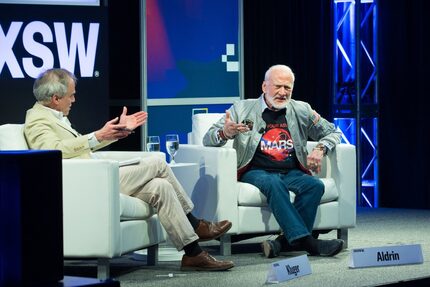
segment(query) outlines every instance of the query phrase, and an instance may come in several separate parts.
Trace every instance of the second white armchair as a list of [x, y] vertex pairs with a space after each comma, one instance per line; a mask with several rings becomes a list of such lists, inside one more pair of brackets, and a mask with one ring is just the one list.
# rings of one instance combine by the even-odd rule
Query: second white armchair
[[[190, 174], [186, 180], [192, 181], [194, 185], [191, 197], [196, 206], [196, 215], [211, 220], [229, 219], [233, 224], [227, 235], [222, 237], [220, 242], [221, 254], [226, 255], [231, 254], [231, 245], [232, 239], [249, 236], [274, 233], [280, 232], [280, 228], [267, 203], [265, 196], [253, 185], [237, 181], [236, 160], [236, 152], [229, 144], [224, 147], [206, 147], [202, 145], [203, 136], [212, 124], [218, 120], [223, 114], [194, 114], [192, 130], [188, 137], [189, 144], [182, 144], [176, 157], [178, 162], [199, 163], [200, 173], [193, 178]], [[337, 238], [345, 239], [346, 244], [348, 239], [348, 229], [354, 227], [356, 223], [356, 161], [355, 146], [348, 144], [340, 144], [323, 160], [322, 171], [319, 175], [325, 186], [325, 192], [318, 209], [314, 229], [319, 230], [337, 230]], [[316, 142], [308, 142], [308, 151], [315, 147]], [[294, 200], [294, 193], [291, 198]]]

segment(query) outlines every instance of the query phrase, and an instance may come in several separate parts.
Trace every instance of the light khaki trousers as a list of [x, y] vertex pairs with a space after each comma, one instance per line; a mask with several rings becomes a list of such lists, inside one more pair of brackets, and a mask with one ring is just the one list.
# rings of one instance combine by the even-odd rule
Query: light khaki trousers
[[120, 183], [120, 189], [122, 193], [139, 198], [156, 209], [161, 223], [175, 247], [180, 251], [185, 246], [199, 239], [188, 219], [186, 216], [194, 207], [192, 202], [174, 175], [171, 169], [164, 160], [157, 157], [149, 157], [147, 158], [142, 158], [139, 164], [120, 167], [119, 171]]

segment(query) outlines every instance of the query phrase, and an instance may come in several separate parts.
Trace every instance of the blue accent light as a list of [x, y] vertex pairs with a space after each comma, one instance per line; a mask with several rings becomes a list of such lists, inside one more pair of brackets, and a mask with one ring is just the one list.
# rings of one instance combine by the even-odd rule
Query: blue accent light
[[[378, 108], [377, 85], [377, 39], [376, 34], [377, 22], [376, 3], [372, 0], [355, 1], [351, 0], [333, 0], [335, 30], [334, 49], [334, 82], [335, 90], [333, 100], [333, 113], [335, 118], [334, 123], [342, 132], [342, 142], [354, 144], [357, 149], [357, 165], [360, 173], [357, 198], [359, 206], [378, 207], [378, 144], [377, 140], [378, 118], [377, 114]], [[361, 47], [355, 47], [358, 42]], [[361, 7], [355, 7], [359, 3]], [[358, 25], [360, 30], [356, 31]]]
[[342, 130], [342, 138], [341, 142], [355, 145], [356, 143], [356, 130], [355, 119], [351, 118], [336, 118], [335, 117], [334, 122], [338, 129]]

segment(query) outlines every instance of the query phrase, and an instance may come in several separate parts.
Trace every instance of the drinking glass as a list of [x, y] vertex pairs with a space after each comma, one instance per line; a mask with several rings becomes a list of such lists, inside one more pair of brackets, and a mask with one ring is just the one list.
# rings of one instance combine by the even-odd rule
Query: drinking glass
[[148, 152], [156, 152], [160, 151], [160, 140], [159, 136], [148, 136], [147, 141], [146, 147]]
[[174, 158], [179, 148], [179, 138], [177, 134], [167, 134], [166, 137], [166, 149], [168, 153], [170, 156], [170, 164], [175, 164]]

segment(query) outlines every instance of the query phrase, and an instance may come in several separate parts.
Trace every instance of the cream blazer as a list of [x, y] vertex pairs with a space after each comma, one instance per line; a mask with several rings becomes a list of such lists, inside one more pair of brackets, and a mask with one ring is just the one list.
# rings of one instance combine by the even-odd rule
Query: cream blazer
[[88, 135], [82, 135], [80, 134], [70, 126], [59, 119], [50, 111], [40, 104], [36, 102], [32, 108], [27, 111], [25, 120], [24, 133], [27, 143], [30, 149], [55, 150], [61, 150], [63, 159], [74, 158], [91, 158], [91, 152], [102, 148], [110, 144], [115, 141], [103, 141], [91, 149], [88, 140]]

